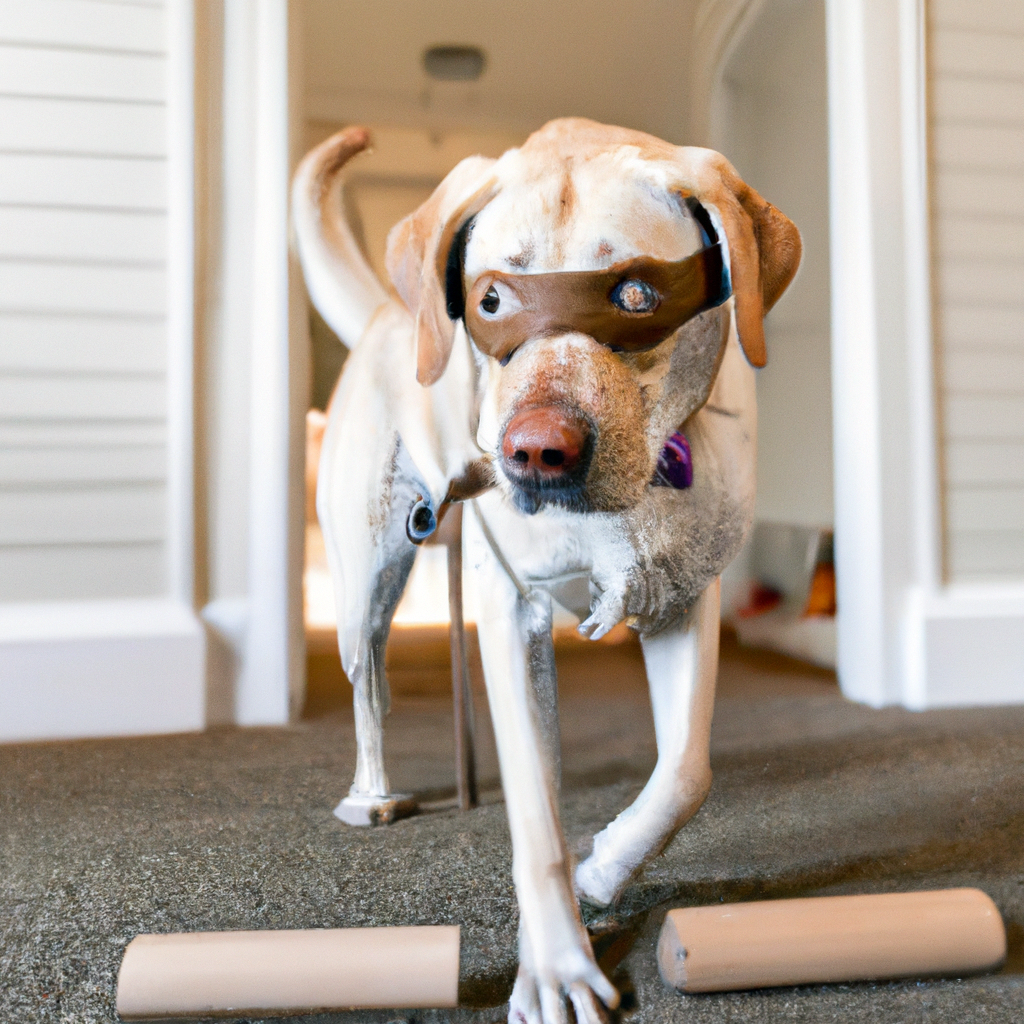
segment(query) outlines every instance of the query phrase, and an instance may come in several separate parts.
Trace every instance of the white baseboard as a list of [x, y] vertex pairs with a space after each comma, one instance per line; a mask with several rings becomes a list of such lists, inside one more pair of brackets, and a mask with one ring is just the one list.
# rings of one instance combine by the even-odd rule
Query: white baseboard
[[115, 601], [88, 601], [0, 605], [0, 742], [148, 734], [198, 730], [205, 726], [205, 637], [201, 624], [189, 607], [164, 598]]
[[1024, 585], [979, 585], [948, 587], [938, 594], [918, 597], [912, 602], [908, 666], [903, 703], [913, 709], [960, 706], [1024, 704]]

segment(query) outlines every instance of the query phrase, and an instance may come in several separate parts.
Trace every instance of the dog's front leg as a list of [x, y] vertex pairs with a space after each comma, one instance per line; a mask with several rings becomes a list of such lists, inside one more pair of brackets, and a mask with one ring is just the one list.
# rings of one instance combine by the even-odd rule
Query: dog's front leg
[[576, 871], [576, 888], [583, 898], [602, 906], [613, 903], [635, 871], [661, 851], [680, 828], [701, 806], [711, 786], [709, 744], [718, 662], [720, 583], [717, 579], [704, 592], [679, 625], [642, 640], [653, 711], [659, 759], [652, 776], [634, 803], [594, 838], [593, 853]]
[[618, 994], [597, 966], [573, 893], [570, 859], [561, 828], [558, 804], [558, 761], [550, 596], [521, 590], [502, 565], [481, 528], [477, 513], [466, 518], [467, 553], [476, 573], [481, 602], [478, 629], [489, 703], [496, 739], [513, 849], [513, 871], [520, 911], [520, 969], [510, 1003], [509, 1020], [515, 1024], [563, 1024], [567, 1019], [566, 1001], [571, 999], [579, 1024], [597, 1024], [603, 1017], [598, 998], [611, 1007], [618, 1004]]

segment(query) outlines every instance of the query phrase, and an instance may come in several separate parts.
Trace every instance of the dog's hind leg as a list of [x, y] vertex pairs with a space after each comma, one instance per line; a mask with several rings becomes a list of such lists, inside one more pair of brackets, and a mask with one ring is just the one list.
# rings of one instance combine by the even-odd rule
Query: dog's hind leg
[[415, 549], [405, 536], [392, 538], [388, 535], [404, 525], [400, 508], [382, 539], [365, 625], [361, 656], [350, 671], [353, 696], [357, 750], [356, 772], [349, 795], [341, 801], [334, 813], [342, 820], [354, 825], [386, 824], [415, 808], [412, 798], [391, 793], [384, 762], [384, 720], [390, 709], [390, 694], [385, 668], [385, 652], [393, 615], [403, 592], [415, 558]]
[[318, 508], [336, 600], [339, 646], [343, 667], [353, 687], [357, 756], [355, 779], [348, 796], [336, 807], [335, 815], [352, 825], [384, 824], [415, 808], [411, 799], [391, 793], [384, 763], [384, 721], [389, 709], [389, 692], [385, 669], [385, 651], [393, 614], [401, 597], [417, 551], [406, 532], [411, 508], [428, 492], [398, 435], [358, 431], [355, 437], [346, 437], [352, 420], [339, 417], [330, 421], [325, 437], [318, 489]]
[[720, 584], [717, 579], [704, 592], [679, 625], [642, 640], [651, 697], [659, 759], [654, 772], [635, 802], [594, 838], [593, 852], [576, 870], [576, 888], [581, 897], [602, 907], [614, 902], [636, 870], [663, 850], [682, 825], [700, 808], [711, 786], [709, 743], [718, 663]]
[[515, 1024], [565, 1024], [569, 1000], [580, 1024], [598, 1024], [602, 1017], [598, 999], [611, 1007], [618, 1003], [618, 994], [596, 964], [572, 889], [571, 862], [560, 824], [558, 800], [558, 759], [550, 596], [524, 587], [512, 577], [474, 504], [474, 514], [465, 517], [466, 553], [474, 569], [479, 593], [486, 595], [478, 616], [478, 632], [513, 847], [513, 874], [520, 910], [520, 968], [510, 1004], [509, 1020]]

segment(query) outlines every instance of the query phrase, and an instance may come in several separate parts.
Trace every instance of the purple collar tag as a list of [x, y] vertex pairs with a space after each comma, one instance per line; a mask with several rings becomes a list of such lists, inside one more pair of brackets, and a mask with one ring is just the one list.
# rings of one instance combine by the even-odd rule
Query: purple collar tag
[[682, 433], [677, 431], [668, 438], [659, 456], [654, 476], [651, 482], [651, 486], [666, 486], [678, 489], [685, 489], [691, 487], [693, 482], [693, 467], [690, 447], [686, 438]]

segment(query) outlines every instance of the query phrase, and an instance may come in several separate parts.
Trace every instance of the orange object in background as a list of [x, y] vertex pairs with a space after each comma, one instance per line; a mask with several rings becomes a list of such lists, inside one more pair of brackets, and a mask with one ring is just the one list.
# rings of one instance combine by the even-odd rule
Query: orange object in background
[[736, 612], [737, 618], [748, 619], [761, 615], [774, 609], [782, 604], [783, 596], [778, 590], [756, 582], [751, 585], [748, 602]]
[[836, 616], [836, 583], [835, 568], [833, 563], [823, 563], [816, 564], [810, 586], [807, 603], [803, 612], [804, 616]]

